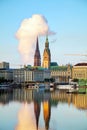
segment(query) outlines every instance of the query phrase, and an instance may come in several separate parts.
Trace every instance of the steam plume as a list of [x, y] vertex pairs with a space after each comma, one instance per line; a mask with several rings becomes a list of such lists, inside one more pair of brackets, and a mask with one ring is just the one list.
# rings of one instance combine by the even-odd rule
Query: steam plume
[[36, 40], [37, 36], [41, 36], [39, 35], [43, 36], [47, 34], [54, 34], [54, 32], [50, 31], [47, 20], [46, 19], [44, 16], [37, 14], [33, 15], [31, 18], [25, 19], [24, 19], [21, 24], [21, 25], [16, 34], [17, 39], [18, 37], [19, 43], [18, 48], [20, 55], [21, 53], [22, 59], [24, 64], [31, 64], [33, 63], [33, 59], [35, 47]]

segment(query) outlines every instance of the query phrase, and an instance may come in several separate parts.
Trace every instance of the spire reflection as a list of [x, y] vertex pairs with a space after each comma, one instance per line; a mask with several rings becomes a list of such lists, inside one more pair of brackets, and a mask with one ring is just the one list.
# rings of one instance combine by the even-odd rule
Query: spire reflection
[[43, 105], [43, 112], [45, 124], [45, 129], [48, 130], [49, 130], [49, 123], [51, 115], [51, 110], [50, 97], [49, 92], [47, 95], [47, 92], [44, 96]]
[[37, 130], [38, 130], [39, 119], [40, 113], [41, 103], [37, 100], [35, 100], [34, 103], [34, 110], [36, 122], [36, 126]]

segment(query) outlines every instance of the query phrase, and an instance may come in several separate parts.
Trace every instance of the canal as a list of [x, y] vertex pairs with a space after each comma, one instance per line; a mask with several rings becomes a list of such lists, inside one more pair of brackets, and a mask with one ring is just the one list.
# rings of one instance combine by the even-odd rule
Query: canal
[[0, 130], [87, 130], [87, 94], [68, 94], [63, 91], [59, 91], [57, 90], [53, 92], [49, 92], [39, 91], [24, 89], [14, 89], [13, 92], [5, 93], [0, 93]]

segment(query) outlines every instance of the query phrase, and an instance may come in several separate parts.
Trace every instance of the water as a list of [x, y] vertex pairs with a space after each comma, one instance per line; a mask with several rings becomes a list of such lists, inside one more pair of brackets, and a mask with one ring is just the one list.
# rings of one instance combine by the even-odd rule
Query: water
[[39, 92], [26, 89], [28, 90], [25, 90], [16, 89], [12, 91], [14, 92], [12, 93], [6, 93], [0, 94], [0, 130], [87, 130], [87, 94], [67, 94], [64, 92], [54, 91], [56, 92], [45, 92], [43, 91]]

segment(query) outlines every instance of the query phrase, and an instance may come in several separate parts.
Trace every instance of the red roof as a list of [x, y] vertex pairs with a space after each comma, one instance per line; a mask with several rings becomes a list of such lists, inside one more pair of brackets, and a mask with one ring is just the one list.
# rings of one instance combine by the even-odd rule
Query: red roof
[[74, 66], [87, 66], [87, 63], [79, 63]]

